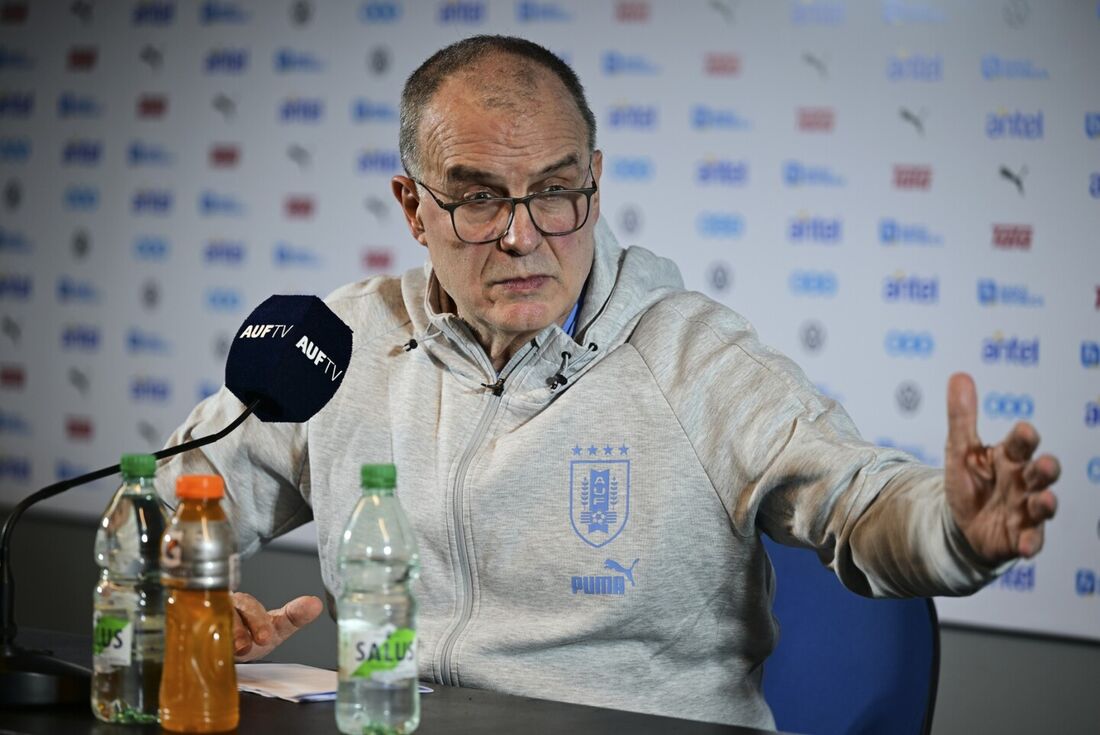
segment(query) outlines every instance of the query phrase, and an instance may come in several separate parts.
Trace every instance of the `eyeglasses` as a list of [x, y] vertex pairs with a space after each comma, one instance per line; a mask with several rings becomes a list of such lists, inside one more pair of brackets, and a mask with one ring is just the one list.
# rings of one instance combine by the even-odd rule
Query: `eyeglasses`
[[412, 180], [427, 190], [437, 205], [451, 215], [453, 228], [457, 237], [467, 244], [482, 244], [498, 240], [506, 234], [513, 223], [516, 205], [525, 205], [533, 225], [543, 236], [563, 236], [575, 232], [585, 225], [589, 214], [591, 197], [597, 190], [590, 164], [588, 171], [589, 177], [593, 179], [593, 185], [587, 188], [555, 189], [533, 193], [523, 197], [493, 197], [487, 196], [448, 203], [440, 200], [435, 191], [419, 180]]

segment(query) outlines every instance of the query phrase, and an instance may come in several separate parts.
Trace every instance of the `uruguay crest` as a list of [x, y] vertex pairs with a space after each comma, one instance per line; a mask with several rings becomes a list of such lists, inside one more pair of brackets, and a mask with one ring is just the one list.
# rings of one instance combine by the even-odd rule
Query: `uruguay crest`
[[595, 548], [605, 546], [617, 537], [625, 527], [629, 516], [630, 488], [630, 459], [598, 459], [584, 460], [578, 459], [570, 462], [570, 518], [573, 529], [583, 541]]

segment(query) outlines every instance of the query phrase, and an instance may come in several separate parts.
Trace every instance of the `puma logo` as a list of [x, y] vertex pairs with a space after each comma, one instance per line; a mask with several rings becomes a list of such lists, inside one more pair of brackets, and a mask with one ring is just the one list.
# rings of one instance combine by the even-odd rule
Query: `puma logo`
[[629, 579], [632, 587], [636, 586], [633, 574], [634, 567], [635, 567], [639, 560], [638, 558], [634, 559], [629, 568], [624, 567], [613, 559], [607, 559], [604, 564], [605, 568], [621, 573]]
[[1022, 197], [1024, 193], [1023, 178], [1027, 175], [1027, 170], [1026, 166], [1022, 167], [1018, 173], [1013, 171], [1006, 166], [1001, 166], [999, 170], [1000, 176], [1006, 179], [1015, 185]]
[[924, 130], [923, 115], [918, 115], [906, 108], [902, 107], [899, 111], [901, 119], [913, 125], [920, 135], [924, 136]]

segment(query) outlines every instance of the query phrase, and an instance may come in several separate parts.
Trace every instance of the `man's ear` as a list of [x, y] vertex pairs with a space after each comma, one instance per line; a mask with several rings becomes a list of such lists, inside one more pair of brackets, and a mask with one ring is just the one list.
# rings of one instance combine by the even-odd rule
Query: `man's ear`
[[420, 244], [427, 246], [426, 236], [424, 226], [419, 214], [420, 198], [414, 181], [410, 177], [398, 175], [393, 177], [391, 181], [391, 189], [400, 206], [411, 234]]

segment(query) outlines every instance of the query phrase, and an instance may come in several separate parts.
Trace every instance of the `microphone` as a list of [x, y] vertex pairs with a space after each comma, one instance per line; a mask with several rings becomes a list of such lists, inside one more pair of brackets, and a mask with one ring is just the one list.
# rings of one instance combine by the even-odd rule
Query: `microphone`
[[[352, 351], [352, 330], [317, 296], [277, 295], [269, 297], [248, 316], [233, 342], [226, 362], [225, 385], [246, 407], [236, 419], [219, 432], [153, 453], [160, 460], [222, 439], [254, 413], [263, 422], [307, 422], [335, 395], [346, 374]], [[14, 621], [14, 583], [10, 559], [10, 545], [15, 523], [30, 506], [67, 490], [119, 472], [121, 466], [117, 464], [44, 487], [20, 501], [4, 521], [0, 535], [0, 705], [9, 706], [60, 704], [87, 701], [90, 695], [90, 672], [85, 668], [59, 660], [43, 652], [25, 650], [16, 645], [17, 626]]]

